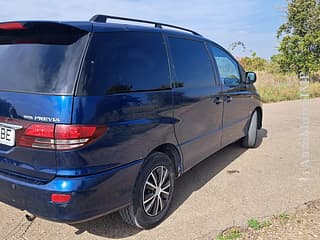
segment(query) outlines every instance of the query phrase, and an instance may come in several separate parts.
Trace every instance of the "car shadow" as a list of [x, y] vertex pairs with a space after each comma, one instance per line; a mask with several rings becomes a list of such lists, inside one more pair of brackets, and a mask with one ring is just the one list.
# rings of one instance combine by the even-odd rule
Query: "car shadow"
[[[190, 196], [194, 192], [202, 188], [203, 186], [242, 154], [248, 150], [240, 146], [241, 145], [237, 142], [226, 147], [204, 160], [187, 172], [184, 175], [177, 179], [176, 184], [173, 201], [168, 216], [169, 216], [183, 204]], [[121, 220], [119, 213], [114, 213], [97, 219], [82, 223], [73, 225], [77, 230], [74, 234], [78, 235], [84, 232], [88, 232], [95, 235], [116, 239], [123, 238], [134, 235], [142, 230], [128, 225]], [[266, 129], [262, 129], [258, 131], [258, 146], [262, 144], [264, 138], [266, 138], [268, 133]]]
[[[177, 179], [175, 188], [174, 199], [168, 216], [181, 206], [186, 199], [194, 192], [200, 189], [209, 181], [213, 178], [241, 155], [248, 150], [240, 145], [240, 140], [230, 145], [215, 153], [201, 162], [189, 171]], [[262, 144], [263, 138], [267, 137], [267, 129], [262, 129], [258, 131], [257, 146], [258, 147]], [[227, 172], [231, 173], [238, 172], [237, 168], [231, 170]]]

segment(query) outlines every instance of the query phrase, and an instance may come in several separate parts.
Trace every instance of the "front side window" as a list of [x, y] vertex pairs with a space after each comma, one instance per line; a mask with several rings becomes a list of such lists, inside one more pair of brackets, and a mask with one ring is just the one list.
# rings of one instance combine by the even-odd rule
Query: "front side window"
[[226, 52], [218, 47], [211, 45], [210, 44], [210, 49], [213, 55], [217, 65], [220, 77], [222, 84], [227, 85], [236, 85], [240, 84], [241, 80], [241, 79], [237, 62]]
[[171, 50], [174, 67], [176, 75], [176, 87], [209, 87], [214, 85], [213, 69], [209, 57], [208, 52], [203, 42], [191, 40], [180, 38], [169, 37], [169, 42]]
[[78, 95], [101, 95], [139, 91], [149, 91], [166, 89], [170, 88], [170, 82], [168, 62], [164, 41], [161, 33], [135, 32], [111, 32], [107, 33], [96, 33], [93, 37], [89, 47], [78, 87]]

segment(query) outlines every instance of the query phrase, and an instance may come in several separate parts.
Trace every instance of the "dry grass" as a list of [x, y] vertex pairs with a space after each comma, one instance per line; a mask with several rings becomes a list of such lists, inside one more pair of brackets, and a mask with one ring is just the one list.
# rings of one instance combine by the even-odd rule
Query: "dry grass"
[[[257, 76], [258, 78], [257, 83], [257, 87], [260, 94], [263, 102], [275, 102], [288, 100], [301, 99], [301, 85], [299, 80], [296, 75], [292, 74], [286, 74], [288, 75], [280, 74], [273, 74], [265, 72], [257, 72]], [[320, 82], [310, 82], [308, 88], [303, 92], [308, 93], [310, 97], [320, 97]]]

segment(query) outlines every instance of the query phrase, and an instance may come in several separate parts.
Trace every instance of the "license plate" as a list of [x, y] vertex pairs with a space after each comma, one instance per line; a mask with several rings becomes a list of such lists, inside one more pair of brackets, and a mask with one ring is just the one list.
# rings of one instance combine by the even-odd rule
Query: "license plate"
[[0, 126], [0, 144], [1, 144], [9, 146], [14, 146], [15, 144], [15, 129], [6, 127]]

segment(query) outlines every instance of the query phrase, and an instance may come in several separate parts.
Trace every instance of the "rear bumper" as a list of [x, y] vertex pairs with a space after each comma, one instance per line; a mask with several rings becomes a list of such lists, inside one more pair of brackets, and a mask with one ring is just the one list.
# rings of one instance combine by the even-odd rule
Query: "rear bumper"
[[[128, 205], [137, 174], [143, 161], [141, 159], [130, 164], [97, 174], [74, 178], [57, 177], [48, 183], [43, 185], [33, 184], [18, 180], [13, 179], [0, 173], [0, 201], [20, 209], [25, 210], [35, 215], [49, 220], [61, 222], [71, 223], [84, 221], [92, 218], [112, 212]], [[64, 193], [73, 194], [70, 202], [63, 204], [51, 203], [51, 193]]]

